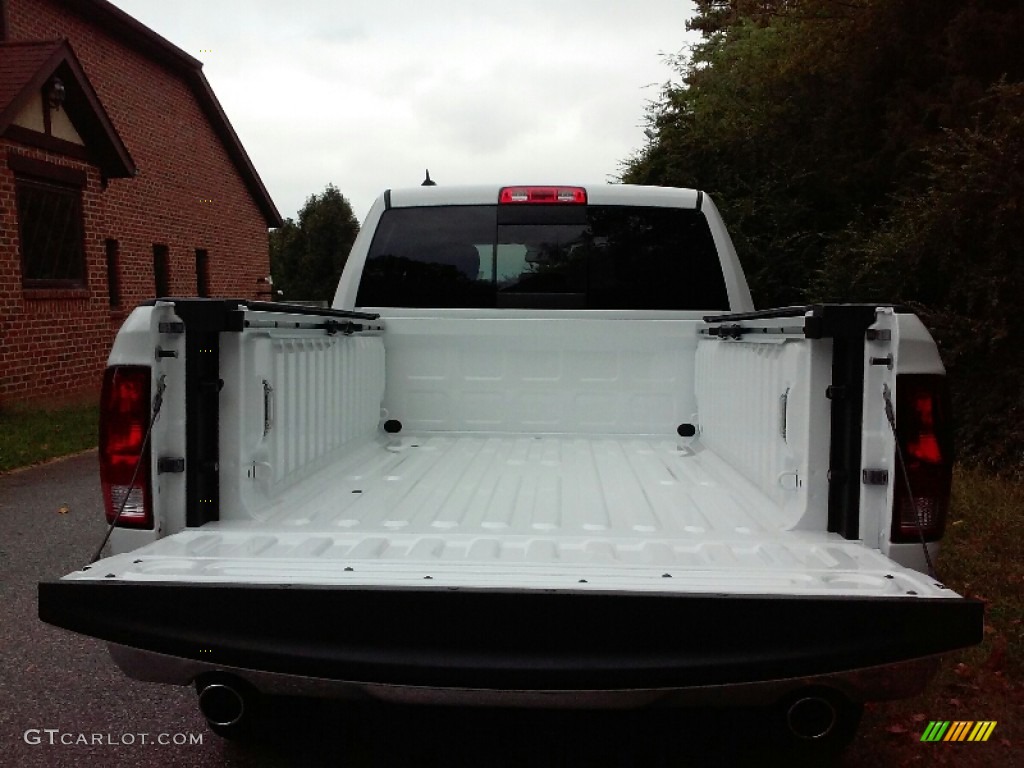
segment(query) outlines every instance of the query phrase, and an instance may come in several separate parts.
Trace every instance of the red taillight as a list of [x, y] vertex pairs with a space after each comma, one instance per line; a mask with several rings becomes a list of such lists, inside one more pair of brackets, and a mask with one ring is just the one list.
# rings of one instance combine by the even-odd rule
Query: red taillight
[[938, 540], [943, 536], [950, 498], [952, 471], [952, 443], [946, 378], [942, 375], [905, 374], [897, 376], [895, 385], [896, 405], [896, 431], [914, 498], [912, 504], [906, 489], [907, 483], [898, 467], [894, 481], [894, 507], [891, 539], [895, 542], [919, 541], [922, 534], [927, 541]]
[[522, 187], [507, 187], [500, 189], [499, 202], [503, 204], [587, 204], [587, 194], [585, 189], [580, 187], [524, 186]]
[[135, 528], [153, 528], [150, 474], [150, 452], [145, 437], [150, 420], [150, 368], [138, 366], [116, 366], [105, 370], [101, 398], [99, 447], [101, 483], [103, 491], [105, 512], [108, 523], [112, 522], [124, 505], [117, 522], [119, 526]]

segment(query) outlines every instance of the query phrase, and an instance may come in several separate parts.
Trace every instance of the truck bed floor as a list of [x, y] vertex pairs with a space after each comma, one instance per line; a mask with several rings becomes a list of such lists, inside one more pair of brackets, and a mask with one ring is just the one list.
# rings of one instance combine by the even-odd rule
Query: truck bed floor
[[[773, 521], [774, 504], [709, 450], [667, 438], [605, 437], [581, 438], [427, 434], [371, 441], [347, 452], [344, 458], [285, 490], [253, 520], [221, 521], [172, 535], [129, 554], [106, 559], [101, 570], [122, 579], [251, 583], [414, 585], [507, 588], [619, 589], [703, 593], [953, 597], [953, 593], [858, 542], [823, 531], [782, 530]], [[79, 576], [96, 579], [96, 570]]]
[[383, 448], [379, 442], [366, 445], [341, 467], [335, 467], [317, 481], [293, 490], [304, 497], [301, 503], [294, 503], [289, 493], [279, 500], [266, 523], [324, 531], [348, 530], [415, 533], [478, 533], [575, 535], [600, 533], [617, 539], [630, 536], [705, 536], [709, 534], [745, 534], [773, 529], [772, 503], [709, 451], [689, 449], [679, 441], [661, 438], [579, 438], [504, 436], [423, 436], [398, 438]]

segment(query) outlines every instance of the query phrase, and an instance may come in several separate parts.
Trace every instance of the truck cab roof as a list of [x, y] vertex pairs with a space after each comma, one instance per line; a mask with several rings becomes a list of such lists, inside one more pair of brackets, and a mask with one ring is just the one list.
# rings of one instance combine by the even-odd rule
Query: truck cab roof
[[388, 190], [382, 197], [385, 207], [405, 207], [463, 205], [484, 205], [498, 203], [502, 188], [529, 189], [538, 187], [560, 189], [585, 189], [587, 203], [601, 205], [631, 205], [698, 209], [704, 196], [700, 191], [691, 189], [603, 183], [586, 184], [556, 185], [548, 184], [506, 184], [411, 187]]

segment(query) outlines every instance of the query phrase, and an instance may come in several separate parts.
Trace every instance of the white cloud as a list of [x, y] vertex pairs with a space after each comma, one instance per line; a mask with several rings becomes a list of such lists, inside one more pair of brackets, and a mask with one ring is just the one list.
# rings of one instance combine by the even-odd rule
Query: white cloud
[[551, 181], [558, 183], [606, 179], [644, 140], [641, 126], [646, 103], [658, 94], [646, 85], [666, 81], [671, 73], [660, 56], [683, 48], [691, 4], [682, 0], [651, 0], [628, 4], [617, 0], [519, 0], [513, 3], [483, 3], [464, 0], [383, 0], [358, 4], [324, 0], [236, 0], [215, 3], [208, 0], [114, 0], [117, 5], [204, 63], [204, 71], [283, 216], [294, 216], [306, 198], [333, 181], [350, 200], [360, 219], [383, 188], [418, 184], [426, 166], [440, 183]]

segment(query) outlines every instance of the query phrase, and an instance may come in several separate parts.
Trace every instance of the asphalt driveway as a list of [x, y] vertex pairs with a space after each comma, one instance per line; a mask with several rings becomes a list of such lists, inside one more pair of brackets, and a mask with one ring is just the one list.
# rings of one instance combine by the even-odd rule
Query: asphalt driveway
[[[23, 766], [224, 765], [220, 742], [207, 732], [189, 690], [135, 683], [125, 678], [110, 662], [104, 643], [48, 626], [37, 619], [36, 582], [56, 578], [87, 563], [105, 531], [102, 515], [96, 452], [91, 452], [60, 461], [0, 476], [0, 734], [0, 763]], [[203, 744], [184, 746], [142, 744], [141, 733], [149, 733], [156, 742], [166, 733], [171, 741], [195, 734]]]

